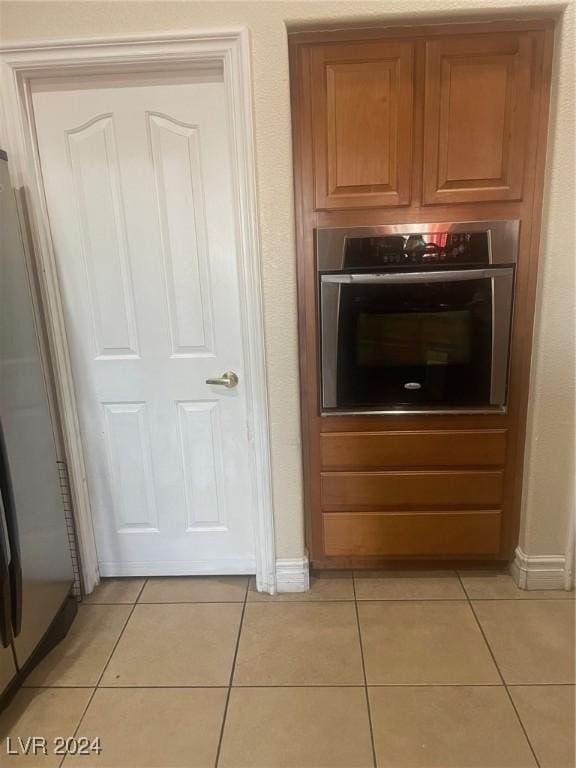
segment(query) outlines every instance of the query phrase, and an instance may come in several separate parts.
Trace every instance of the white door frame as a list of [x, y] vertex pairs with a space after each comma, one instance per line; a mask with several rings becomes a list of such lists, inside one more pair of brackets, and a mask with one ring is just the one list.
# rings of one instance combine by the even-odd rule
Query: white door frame
[[276, 591], [275, 553], [261, 279], [260, 269], [261, 259], [258, 228], [249, 35], [245, 28], [142, 36], [33, 41], [0, 47], [0, 86], [3, 94], [0, 129], [3, 147], [8, 152], [11, 175], [15, 188], [24, 188], [29, 206], [32, 234], [42, 287], [42, 298], [45, 309], [72, 492], [85, 592], [90, 593], [100, 580], [85, 464], [67, 337], [35, 134], [31, 95], [31, 81], [39, 76], [62, 77], [72, 75], [171, 71], [208, 62], [222, 64], [230, 119], [235, 201], [238, 217], [236, 227], [237, 237], [249, 428], [251, 440], [257, 589], [272, 593]]

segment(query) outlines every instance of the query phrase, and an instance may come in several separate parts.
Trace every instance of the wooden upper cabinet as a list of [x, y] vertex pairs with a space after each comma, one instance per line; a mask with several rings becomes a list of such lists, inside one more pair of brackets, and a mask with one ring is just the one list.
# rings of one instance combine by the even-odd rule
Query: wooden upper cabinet
[[405, 205], [410, 203], [413, 107], [413, 42], [376, 41], [357, 44], [318, 45], [311, 49], [311, 88], [315, 182], [315, 209], [361, 208]]
[[529, 33], [437, 38], [426, 43], [426, 79], [424, 129], [423, 196], [424, 204], [517, 200], [522, 198], [524, 163], [530, 126], [530, 96], [533, 60], [533, 36]]

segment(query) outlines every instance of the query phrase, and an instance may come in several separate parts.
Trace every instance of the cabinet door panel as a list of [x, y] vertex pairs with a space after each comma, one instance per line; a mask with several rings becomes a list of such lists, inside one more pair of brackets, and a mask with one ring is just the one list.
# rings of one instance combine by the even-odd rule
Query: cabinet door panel
[[526, 145], [530, 127], [529, 112], [533, 42], [530, 34], [503, 35], [445, 38], [426, 42], [426, 86], [423, 203], [447, 203], [521, 199]]
[[311, 79], [313, 104], [315, 185], [315, 205], [317, 209], [350, 208], [405, 205], [410, 202], [413, 106], [413, 44], [409, 42], [378, 42], [361, 45], [349, 44], [314, 47], [311, 53]]

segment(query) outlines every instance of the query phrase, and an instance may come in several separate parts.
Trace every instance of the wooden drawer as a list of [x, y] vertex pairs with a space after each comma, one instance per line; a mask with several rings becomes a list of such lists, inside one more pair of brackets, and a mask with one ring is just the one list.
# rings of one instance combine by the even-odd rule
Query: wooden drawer
[[321, 478], [322, 511], [339, 511], [369, 509], [399, 509], [410, 507], [429, 509], [447, 506], [453, 508], [464, 507], [493, 508], [501, 505], [503, 491], [503, 471], [484, 471], [394, 472], [369, 473], [365, 472], [348, 473], [344, 472], [322, 473]]
[[325, 556], [435, 556], [490, 555], [498, 553], [500, 545], [501, 512], [495, 510], [465, 511], [418, 513], [403, 512], [377, 513], [322, 513]]
[[428, 431], [364, 433], [326, 433], [321, 435], [321, 460], [323, 470], [374, 469], [393, 467], [416, 467], [501, 466], [505, 463], [507, 430], [479, 430], [475, 431]]

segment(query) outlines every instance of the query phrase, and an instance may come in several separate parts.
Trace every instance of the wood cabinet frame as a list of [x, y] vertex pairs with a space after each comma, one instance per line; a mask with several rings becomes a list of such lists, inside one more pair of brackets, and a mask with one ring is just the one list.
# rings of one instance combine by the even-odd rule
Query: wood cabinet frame
[[[321, 435], [329, 433], [419, 432], [448, 431], [507, 430], [507, 437], [499, 550], [485, 556], [471, 545], [469, 554], [448, 559], [452, 564], [511, 560], [518, 540], [532, 336], [544, 178], [554, 26], [553, 18], [531, 20], [343, 30], [331, 32], [302, 32], [289, 35], [295, 185], [300, 383], [305, 512], [307, 544], [312, 565], [319, 568], [372, 567], [402, 561], [414, 562], [415, 557], [339, 555], [330, 557], [325, 554], [321, 498]], [[320, 416], [316, 273], [314, 261], [313, 231], [317, 227], [340, 227], [419, 222], [491, 220], [520, 218], [521, 224], [512, 333], [508, 406], [507, 414], [474, 415]], [[426, 40], [448, 35], [491, 34], [506, 32], [532, 32], [534, 49], [533, 80], [524, 161], [522, 198], [496, 202], [483, 200], [454, 203], [447, 199], [433, 205], [424, 205], [422, 179]], [[313, 102], [310, 85], [311, 48], [315, 45], [379, 39], [393, 40], [405, 37], [414, 40], [414, 69], [415, 73], [411, 197], [410, 204], [402, 208], [378, 207], [337, 210], [316, 210], [313, 150]], [[447, 556], [416, 557], [419, 564], [446, 560]]]

